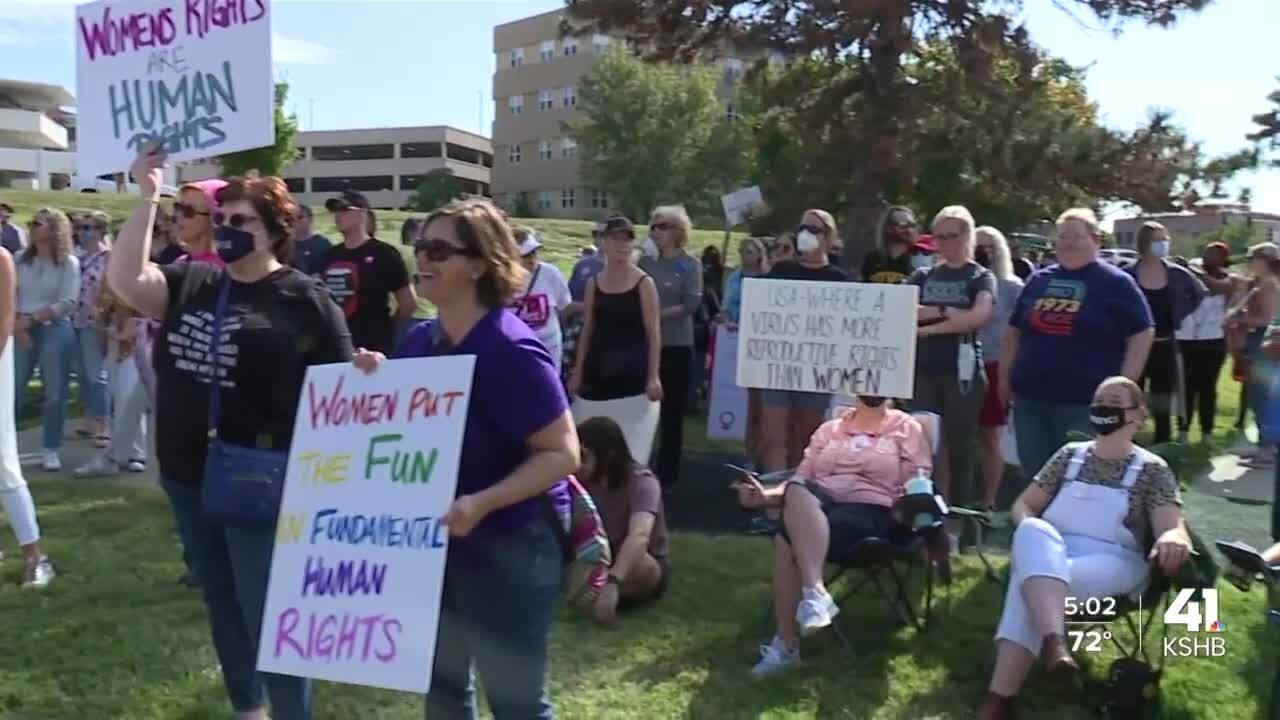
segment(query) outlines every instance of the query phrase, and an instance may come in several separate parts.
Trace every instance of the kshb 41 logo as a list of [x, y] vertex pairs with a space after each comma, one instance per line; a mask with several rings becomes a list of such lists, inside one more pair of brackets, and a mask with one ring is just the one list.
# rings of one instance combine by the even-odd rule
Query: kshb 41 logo
[[1165, 611], [1163, 620], [1166, 625], [1183, 626], [1187, 632], [1205, 635], [1186, 635], [1179, 637], [1165, 637], [1164, 642], [1164, 656], [1169, 657], [1223, 657], [1226, 653], [1225, 637], [1221, 635], [1225, 627], [1219, 618], [1218, 591], [1214, 589], [1199, 590], [1188, 588], [1179, 591], [1171, 605]]

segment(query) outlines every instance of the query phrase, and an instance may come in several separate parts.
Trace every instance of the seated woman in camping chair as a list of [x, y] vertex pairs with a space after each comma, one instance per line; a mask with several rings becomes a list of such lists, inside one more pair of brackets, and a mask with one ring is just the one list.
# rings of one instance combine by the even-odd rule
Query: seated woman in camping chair
[[1002, 720], [1009, 717], [1011, 698], [1017, 693], [1038, 656], [1050, 672], [1069, 677], [1079, 670], [1064, 639], [1066, 598], [1074, 597], [1078, 605], [1090, 597], [1103, 598], [1140, 592], [1148, 580], [1149, 562], [1154, 561], [1165, 574], [1173, 575], [1190, 554], [1191, 540], [1181, 514], [1177, 482], [1167, 464], [1159, 457], [1135, 445], [1132, 439], [1148, 416], [1143, 393], [1131, 379], [1116, 376], [1103, 381], [1095, 393], [1089, 416], [1097, 437], [1093, 442], [1071, 443], [1058, 450], [1014, 504], [1012, 516], [1017, 526], [1012, 542], [1009, 585], [996, 636], [996, 662], [991, 682], [978, 714], [979, 720]]
[[793, 478], [772, 488], [764, 488], [754, 476], [746, 475], [735, 486], [743, 508], [781, 508], [782, 525], [774, 543], [773, 600], [777, 632], [771, 643], [761, 648], [762, 657], [751, 673], [760, 677], [795, 666], [800, 660], [798, 640], [830, 625], [839, 610], [823, 583], [823, 567], [828, 558], [866, 538], [887, 536], [891, 526], [890, 509], [903, 492], [906, 482], [919, 470], [932, 471], [931, 451], [919, 421], [907, 414], [887, 406], [884, 398], [862, 397], [838, 418], [821, 425], [812, 436]]

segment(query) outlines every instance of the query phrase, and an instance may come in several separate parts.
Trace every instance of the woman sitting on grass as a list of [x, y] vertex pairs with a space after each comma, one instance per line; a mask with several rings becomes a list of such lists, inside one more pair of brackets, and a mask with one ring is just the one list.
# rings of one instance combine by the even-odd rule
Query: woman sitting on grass
[[1143, 392], [1134, 381], [1120, 375], [1104, 380], [1094, 394], [1089, 420], [1098, 436], [1094, 442], [1068, 444], [1057, 451], [1013, 505], [1012, 516], [1017, 526], [1012, 542], [1009, 583], [1003, 612], [996, 634], [996, 662], [989, 688], [978, 714], [979, 720], [1003, 720], [1009, 717], [1011, 698], [1017, 693], [1038, 656], [1043, 659], [1049, 672], [1070, 677], [1079, 670], [1064, 639], [1066, 599], [1104, 598], [1140, 591], [1148, 579], [1149, 560], [1155, 560], [1163, 572], [1172, 575], [1189, 555], [1191, 544], [1180, 510], [1181, 502], [1173, 473], [1161, 458], [1135, 445], [1132, 440], [1148, 416]]
[[581, 451], [581, 465], [578, 475], [595, 502], [602, 519], [614, 560], [605, 586], [595, 602], [592, 613], [594, 620], [601, 625], [612, 625], [616, 620], [618, 611], [656, 600], [665, 593], [669, 580], [668, 541], [661, 487], [655, 474], [633, 459], [622, 430], [612, 418], [596, 417], [585, 421], [577, 427]]
[[830, 625], [840, 610], [823, 584], [823, 566], [828, 559], [838, 558], [858, 541], [890, 534], [890, 508], [903, 493], [906, 482], [920, 470], [932, 472], [931, 452], [920, 423], [906, 413], [887, 407], [885, 398], [862, 396], [843, 416], [820, 426], [811, 438], [793, 478], [775, 487], [765, 488], [750, 474], [735, 485], [743, 508], [781, 507], [783, 522], [774, 544], [773, 597], [777, 633], [770, 644], [761, 647], [762, 657], [751, 673], [760, 678], [800, 664], [799, 639]]

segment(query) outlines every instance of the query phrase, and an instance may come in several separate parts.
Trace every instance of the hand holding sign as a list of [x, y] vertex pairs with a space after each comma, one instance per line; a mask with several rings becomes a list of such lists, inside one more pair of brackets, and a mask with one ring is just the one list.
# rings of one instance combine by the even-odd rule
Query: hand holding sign
[[155, 199], [158, 195], [159, 188], [163, 183], [163, 169], [166, 165], [168, 156], [158, 144], [153, 142], [143, 147], [131, 166], [130, 171], [139, 186], [143, 197], [149, 199]]
[[475, 495], [463, 495], [456, 498], [444, 516], [441, 521], [449, 530], [451, 535], [457, 537], [466, 537], [488, 513], [482, 500]]

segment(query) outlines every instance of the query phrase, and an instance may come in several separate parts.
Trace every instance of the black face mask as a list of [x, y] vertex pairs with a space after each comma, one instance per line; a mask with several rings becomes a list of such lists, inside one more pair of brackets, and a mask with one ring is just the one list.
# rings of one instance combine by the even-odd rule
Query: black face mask
[[1114, 433], [1128, 424], [1125, 415], [1126, 411], [1134, 408], [1130, 408], [1096, 405], [1091, 405], [1090, 410], [1090, 424], [1099, 436], [1106, 436]]
[[975, 249], [974, 258], [977, 263], [986, 268], [989, 268], [991, 260], [990, 255], [986, 248], [980, 247]]
[[884, 397], [866, 396], [862, 396], [859, 398], [864, 405], [870, 408], [877, 408], [883, 405], [888, 400]]

